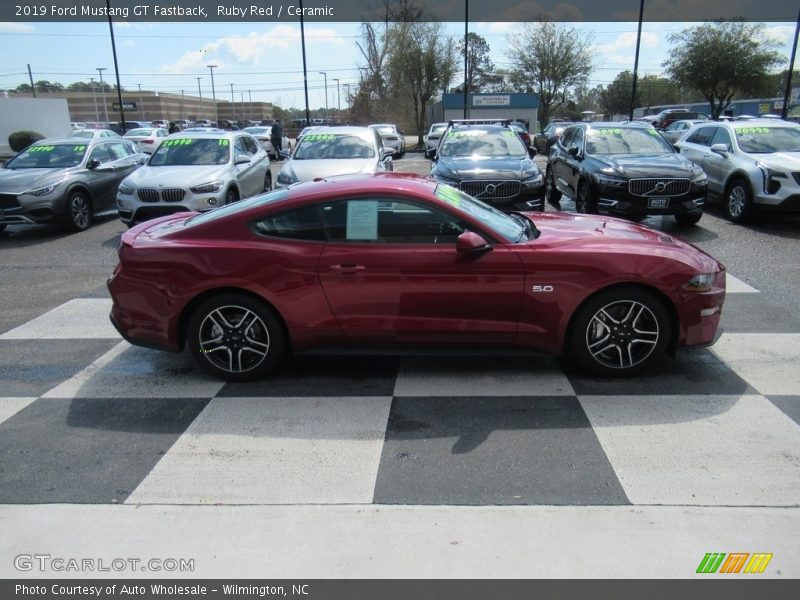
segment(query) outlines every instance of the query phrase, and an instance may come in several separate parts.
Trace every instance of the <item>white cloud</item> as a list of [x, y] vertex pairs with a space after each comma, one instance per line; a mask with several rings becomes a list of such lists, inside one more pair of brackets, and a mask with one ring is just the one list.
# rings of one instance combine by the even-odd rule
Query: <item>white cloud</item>
[[[624, 32], [619, 35], [615, 41], [608, 44], [602, 44], [595, 47], [596, 51], [605, 54], [610, 54], [631, 48], [635, 48], [637, 36], [636, 32]], [[654, 47], [659, 45], [659, 36], [651, 32], [642, 32], [641, 41], [642, 46], [647, 47]]]
[[136, 43], [132, 40], [125, 40], [122, 42], [122, 46], [127, 48], [131, 48], [136, 47]]
[[[271, 58], [271, 49], [287, 49], [298, 46], [300, 38], [300, 29], [286, 25], [279, 25], [262, 34], [253, 32], [244, 37], [222, 37], [205, 45], [198, 50], [185, 53], [173, 64], [161, 66], [163, 72], [178, 73], [205, 69], [208, 62], [213, 60], [221, 69], [226, 59], [239, 63], [258, 65]], [[333, 29], [319, 28], [307, 28], [305, 36], [307, 45], [324, 44], [342, 45], [346, 42]]]
[[795, 26], [787, 25], [781, 25], [770, 27], [765, 30], [765, 34], [769, 37], [783, 44], [788, 45], [792, 44], [792, 39], [795, 33]]
[[34, 27], [28, 24], [23, 23], [7, 22], [0, 22], [0, 32], [7, 33], [27, 33], [35, 31]]

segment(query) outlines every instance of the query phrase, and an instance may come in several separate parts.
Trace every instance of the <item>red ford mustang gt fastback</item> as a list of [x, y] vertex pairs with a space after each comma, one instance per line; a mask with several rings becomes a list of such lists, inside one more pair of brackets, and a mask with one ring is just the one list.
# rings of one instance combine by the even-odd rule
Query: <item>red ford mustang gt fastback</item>
[[201, 367], [222, 379], [241, 381], [263, 377], [288, 353], [346, 346], [409, 348], [511, 346], [566, 354], [591, 374], [626, 375], [638, 372], [678, 348], [710, 345], [715, 341], [725, 292], [725, 269], [718, 261], [693, 246], [649, 228], [615, 218], [561, 213], [503, 213], [447, 185], [407, 174], [341, 177], [300, 184], [201, 214], [181, 213], [143, 223], [123, 233], [118, 263], [107, 284], [114, 302], [110, 320], [130, 343], [178, 352], [187, 345]]

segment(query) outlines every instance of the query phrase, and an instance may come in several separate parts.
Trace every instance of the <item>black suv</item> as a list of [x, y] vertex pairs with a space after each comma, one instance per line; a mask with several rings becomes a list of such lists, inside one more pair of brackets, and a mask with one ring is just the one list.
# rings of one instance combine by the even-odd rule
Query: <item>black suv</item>
[[433, 158], [431, 176], [438, 181], [452, 186], [491, 205], [505, 205], [512, 209], [516, 203], [525, 203], [528, 209], [543, 210], [543, 174], [532, 158], [535, 150], [527, 148], [508, 120], [498, 121], [461, 120], [449, 122]]
[[701, 219], [706, 198], [707, 177], [701, 168], [682, 156], [649, 125], [637, 122], [621, 123], [579, 123], [567, 128], [558, 142], [552, 146], [545, 180], [547, 201], [558, 208], [562, 193], [573, 198], [578, 212], [622, 215], [636, 219], [649, 215], [673, 215], [680, 224], [694, 224]]

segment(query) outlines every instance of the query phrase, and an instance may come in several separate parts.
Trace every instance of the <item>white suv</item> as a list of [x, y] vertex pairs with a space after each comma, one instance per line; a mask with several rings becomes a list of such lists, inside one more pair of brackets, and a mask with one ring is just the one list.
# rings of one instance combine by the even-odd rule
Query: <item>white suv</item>
[[760, 208], [788, 212], [800, 212], [800, 125], [785, 121], [772, 119], [751, 119], [731, 122], [707, 122], [697, 125], [680, 141], [675, 144], [680, 153], [703, 168], [707, 175], [709, 196], [721, 197], [726, 215], [735, 222], [744, 222], [752, 215], [755, 208]]

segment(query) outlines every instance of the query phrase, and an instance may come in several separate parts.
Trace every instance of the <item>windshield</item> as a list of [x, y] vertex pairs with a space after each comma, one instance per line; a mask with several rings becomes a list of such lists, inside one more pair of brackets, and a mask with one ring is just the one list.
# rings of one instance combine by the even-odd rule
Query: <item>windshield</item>
[[431, 128], [430, 132], [431, 134], [436, 133], [440, 133], [446, 129], [447, 125], [446, 124], [443, 124], [439, 125], [433, 125]]
[[487, 204], [482, 202], [451, 186], [444, 184], [438, 184], [434, 192], [437, 198], [446, 202], [460, 210], [474, 217], [486, 225], [509, 243], [518, 241], [525, 230], [525, 226], [517, 220]]
[[202, 165], [223, 165], [229, 162], [230, 150], [229, 139], [175, 138], [165, 139], [153, 154], [148, 162], [148, 166], [179, 166]]
[[230, 204], [192, 217], [186, 221], [185, 226], [192, 226], [199, 225], [225, 217], [229, 215], [238, 213], [260, 205], [282, 200], [288, 197], [289, 193], [288, 190], [283, 189], [274, 191]]
[[271, 130], [265, 127], [248, 127], [243, 130], [254, 135], [264, 134], [267, 133], [271, 132]]
[[80, 130], [81, 131], [76, 131], [70, 134], [69, 137], [86, 138], [91, 138], [95, 135], [94, 131]]
[[517, 133], [511, 130], [492, 131], [483, 129], [471, 129], [467, 130], [451, 130], [445, 138], [439, 152], [440, 156], [451, 157], [481, 156], [490, 157], [527, 157], [527, 152]]
[[293, 160], [340, 159], [366, 159], [375, 157], [375, 152], [372, 143], [358, 136], [339, 134], [318, 134], [312, 133], [304, 136], [297, 147], [293, 156]]
[[5, 164], [3, 168], [12, 169], [41, 168], [55, 169], [75, 167], [81, 163], [88, 147], [85, 143], [73, 144], [46, 145], [33, 145], [17, 155]]
[[586, 154], [667, 154], [674, 153], [673, 149], [661, 136], [656, 130], [648, 128], [591, 128], [587, 130], [588, 138], [586, 149]]
[[763, 126], [761, 127], [735, 127], [734, 130], [739, 147], [743, 152], [750, 153], [800, 152], [800, 127]]
[[386, 125], [388, 126], [374, 126], [374, 128], [378, 130], [379, 133], [391, 134], [396, 133], [394, 126], [390, 126]]

